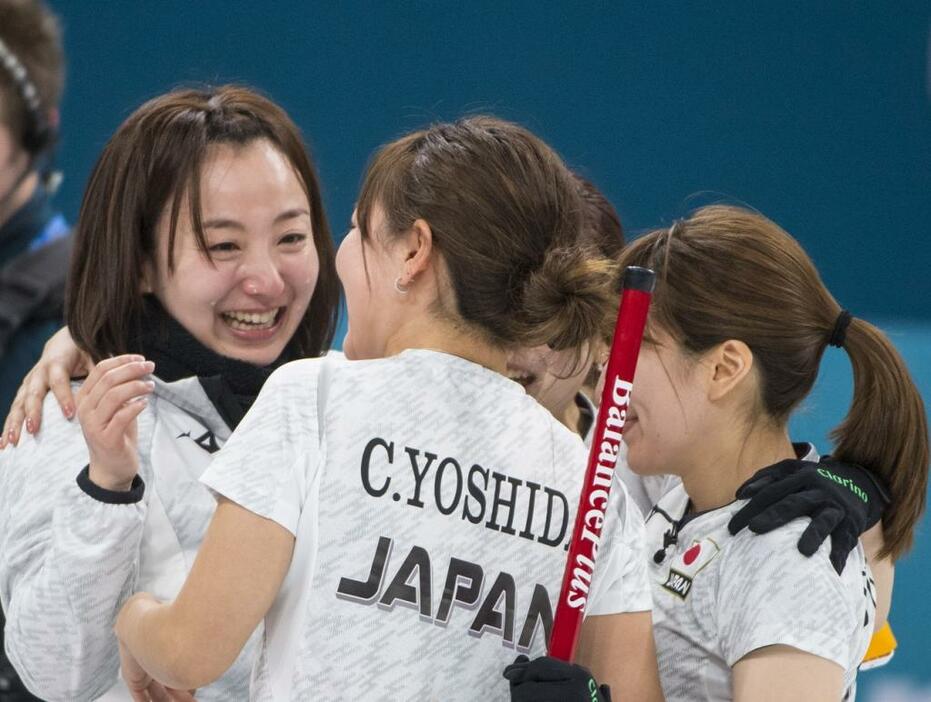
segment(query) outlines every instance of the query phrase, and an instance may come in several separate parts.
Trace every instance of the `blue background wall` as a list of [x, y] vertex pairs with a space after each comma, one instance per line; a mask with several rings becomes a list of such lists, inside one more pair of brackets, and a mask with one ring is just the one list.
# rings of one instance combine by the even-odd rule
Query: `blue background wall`
[[[240, 81], [258, 86], [285, 106], [304, 130], [317, 158], [334, 232], [345, 231], [364, 164], [375, 146], [417, 125], [471, 111], [489, 111], [526, 123], [596, 182], [617, 205], [629, 234], [663, 223], [704, 202], [725, 198], [754, 206], [780, 223], [804, 243], [842, 304], [893, 331], [927, 397], [931, 397], [931, 131], [931, 87], [929, 83], [931, 8], [926, 2], [797, 3], [716, 3], [714, 9], [653, 2], [649, 12], [621, 4], [530, 2], [219, 2], [160, 1], [140, 3], [51, 0], [64, 21], [70, 65], [59, 163], [67, 176], [59, 198], [68, 216], [76, 215], [84, 183], [98, 151], [121, 120], [143, 100], [185, 81]], [[931, 575], [931, 536], [924, 525], [914, 554], [900, 564], [892, 620], [902, 648], [888, 669], [861, 676], [862, 700], [931, 699], [931, 609], [924, 584]], [[797, 434], [818, 439], [841, 418], [849, 400], [849, 368], [842, 352], [828, 353], [818, 389], [796, 421]]]

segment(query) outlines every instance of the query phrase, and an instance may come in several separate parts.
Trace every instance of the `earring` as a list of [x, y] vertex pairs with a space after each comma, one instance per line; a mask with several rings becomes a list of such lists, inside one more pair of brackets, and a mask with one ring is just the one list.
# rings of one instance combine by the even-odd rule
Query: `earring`
[[409, 292], [409, 288], [401, 284], [401, 278], [400, 276], [394, 281], [394, 286], [396, 290], [399, 294], [406, 294]]

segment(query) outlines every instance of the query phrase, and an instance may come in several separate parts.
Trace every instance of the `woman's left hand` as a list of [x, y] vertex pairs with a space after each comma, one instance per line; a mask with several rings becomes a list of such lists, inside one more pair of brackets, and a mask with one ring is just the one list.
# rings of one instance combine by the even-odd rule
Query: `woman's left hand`
[[89, 479], [97, 485], [108, 490], [128, 492], [138, 471], [137, 428], [136, 418], [144, 409], [147, 396], [154, 391], [154, 381], [144, 379], [154, 370], [154, 363], [145, 361], [142, 356], [128, 354], [104, 360], [97, 364], [77, 394], [77, 416], [87, 444], [89, 459]]
[[134, 702], [194, 702], [193, 691], [181, 691], [168, 688], [158, 682], [147, 673], [120, 641], [120, 653], [122, 674]]
[[611, 702], [611, 692], [607, 685], [599, 685], [587, 668], [547, 656], [541, 656], [531, 661], [526, 655], [519, 655], [514, 662], [505, 668], [503, 675], [509, 682], [511, 702], [571, 702], [575, 700], [587, 702]]
[[143, 667], [123, 642], [129, 627], [135, 626], [137, 614], [148, 606], [157, 605], [159, 601], [151, 594], [142, 592], [134, 595], [123, 605], [114, 628], [119, 642], [122, 675], [134, 702], [194, 702], [194, 690], [185, 691], [169, 688], [155, 680]]

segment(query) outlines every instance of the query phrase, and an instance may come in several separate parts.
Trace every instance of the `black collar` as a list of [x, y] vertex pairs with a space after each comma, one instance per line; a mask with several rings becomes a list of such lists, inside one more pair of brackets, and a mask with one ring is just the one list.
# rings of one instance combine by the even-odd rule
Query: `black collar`
[[593, 404], [580, 390], [575, 396], [574, 401], [580, 413], [577, 430], [583, 438], [587, 437], [592, 430], [597, 412]]
[[265, 382], [274, 370], [285, 363], [300, 357], [289, 344], [279, 358], [267, 366], [257, 366], [216, 353], [194, 338], [184, 327], [168, 314], [154, 296], [146, 296], [143, 330], [139, 343], [132, 345], [156, 365], [155, 374], [164, 381], [171, 382], [196, 375], [208, 397], [230, 428], [234, 429], [251, 406]]

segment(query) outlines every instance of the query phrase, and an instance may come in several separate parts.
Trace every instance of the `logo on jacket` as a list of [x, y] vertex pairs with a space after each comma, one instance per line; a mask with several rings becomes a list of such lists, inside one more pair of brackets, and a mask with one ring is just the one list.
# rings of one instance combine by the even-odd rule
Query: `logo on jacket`
[[670, 568], [667, 580], [663, 583], [663, 587], [680, 598], [685, 599], [691, 590], [692, 584], [692, 579], [685, 575]]
[[176, 438], [190, 438], [202, 449], [211, 454], [215, 453], [220, 450], [220, 448], [212, 431], [208, 430], [203, 434], [197, 438], [193, 438], [190, 431], [181, 434]]

